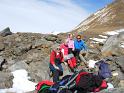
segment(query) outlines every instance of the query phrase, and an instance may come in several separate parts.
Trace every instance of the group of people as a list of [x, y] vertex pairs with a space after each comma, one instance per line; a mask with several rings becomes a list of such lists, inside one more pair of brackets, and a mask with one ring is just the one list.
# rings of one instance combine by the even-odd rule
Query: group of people
[[[50, 56], [50, 62], [49, 67], [53, 77], [53, 81], [46, 80], [44, 81], [39, 82], [36, 87], [37, 93], [86, 93], [93, 92], [95, 93], [100, 91], [103, 89], [105, 89], [110, 86], [107, 83], [112, 76], [111, 69], [110, 71], [109, 64], [109, 59], [104, 59], [106, 58], [101, 59], [94, 64], [96, 67], [96, 69], [94, 68], [93, 67], [94, 71], [86, 71], [81, 65], [81, 70], [75, 71], [75, 67], [77, 70], [78, 64], [77, 66], [78, 61], [82, 66], [81, 61], [87, 68], [87, 63], [89, 64], [89, 60], [88, 63], [87, 60], [83, 57], [86, 56], [87, 58], [88, 50], [87, 46], [83, 40], [82, 41], [81, 35], [77, 35], [75, 39], [73, 41], [73, 37], [72, 34], [68, 34], [68, 36], [60, 45], [56, 45], [56, 43], [52, 49]], [[63, 75], [63, 70], [62, 63], [63, 63], [70, 68], [73, 73], [68, 75], [66, 75], [60, 79], [58, 77]], [[93, 69], [89, 67], [88, 69], [92, 70]]]
[[82, 41], [81, 35], [77, 35], [75, 39], [73, 41], [73, 35], [69, 33], [67, 37], [67, 39], [66, 39], [61, 43], [63, 44], [58, 45], [54, 48], [52, 50], [50, 56], [50, 63], [49, 68], [50, 66], [50, 70], [53, 74], [53, 82], [55, 82], [59, 81], [59, 76], [63, 75], [63, 69], [61, 63], [64, 63], [65, 65], [69, 64], [68, 65], [72, 71], [74, 71], [77, 65], [77, 62], [80, 62], [78, 63], [82, 62], [86, 63], [87, 62], [85, 58], [84, 59], [84, 54], [86, 57], [88, 53], [88, 49], [87, 46], [84, 41], [83, 39]]

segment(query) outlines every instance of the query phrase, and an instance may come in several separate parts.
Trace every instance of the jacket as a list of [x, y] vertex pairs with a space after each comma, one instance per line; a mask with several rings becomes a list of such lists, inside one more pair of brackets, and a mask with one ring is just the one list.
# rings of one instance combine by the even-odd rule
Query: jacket
[[74, 43], [74, 45], [75, 49], [80, 50], [87, 50], [87, 47], [84, 41], [83, 40], [77, 41], [79, 40], [75, 40]]
[[67, 40], [68, 44], [68, 48], [72, 48], [74, 51], [74, 41], [72, 39], [68, 38]]
[[61, 62], [63, 61], [63, 57], [62, 52], [58, 53], [57, 53], [53, 50], [50, 55], [50, 62], [52, 65], [55, 64], [55, 59], [58, 58], [59, 58]]
[[60, 46], [61, 51], [65, 57], [65, 55], [68, 55], [68, 45], [65, 45], [63, 42]]

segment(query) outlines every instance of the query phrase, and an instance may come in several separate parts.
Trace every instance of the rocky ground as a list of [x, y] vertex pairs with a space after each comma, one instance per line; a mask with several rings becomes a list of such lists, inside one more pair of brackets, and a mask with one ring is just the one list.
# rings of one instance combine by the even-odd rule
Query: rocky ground
[[[12, 33], [9, 28], [6, 29], [0, 32], [0, 89], [8, 88], [12, 87], [13, 81], [12, 83], [13, 77], [13, 76], [11, 73], [11, 72], [19, 69], [23, 69], [27, 70], [29, 74], [28, 74], [31, 78], [30, 80], [36, 83], [45, 79], [50, 79], [48, 72], [49, 72], [48, 67], [49, 60], [49, 56], [52, 46], [56, 44], [61, 42], [62, 39], [64, 34], [60, 36], [61, 35], [45, 35], [37, 33]], [[116, 91], [120, 91], [120, 93], [122, 93], [123, 89], [120, 88], [124, 88], [124, 48], [120, 47], [119, 44], [124, 42], [124, 33], [120, 33], [122, 34], [116, 35], [107, 39], [106, 43], [92, 43], [91, 44], [92, 40], [87, 40], [86, 44], [87, 42], [90, 52], [89, 50], [89, 55], [87, 59], [87, 60], [94, 59], [92, 60], [97, 60], [102, 58], [106, 58], [110, 60], [110, 67], [113, 74], [116, 73], [118, 74], [114, 76], [110, 79], [110, 81], [114, 86], [116, 89], [117, 87]], [[69, 72], [65, 72], [66, 75]], [[114, 91], [114, 93], [118, 93], [116, 92]]]

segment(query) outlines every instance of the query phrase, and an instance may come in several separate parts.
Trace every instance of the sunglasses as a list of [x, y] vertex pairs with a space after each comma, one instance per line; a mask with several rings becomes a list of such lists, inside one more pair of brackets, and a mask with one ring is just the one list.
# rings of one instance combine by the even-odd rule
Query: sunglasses
[[78, 38], [76, 39], [80, 39], [82, 38]]
[[57, 50], [60, 50], [60, 48], [57, 48]]

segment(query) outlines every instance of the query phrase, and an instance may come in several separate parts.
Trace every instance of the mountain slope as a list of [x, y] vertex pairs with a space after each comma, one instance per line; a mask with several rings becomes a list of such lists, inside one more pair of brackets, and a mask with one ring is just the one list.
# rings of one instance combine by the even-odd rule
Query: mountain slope
[[85, 20], [82, 22], [74, 29], [73, 30], [72, 32], [77, 32], [75, 33], [79, 32], [77, 33], [84, 32], [86, 34], [98, 34], [109, 31], [120, 29], [124, 28], [124, 0], [115, 0], [114, 2], [108, 5], [102, 9], [93, 14]]

